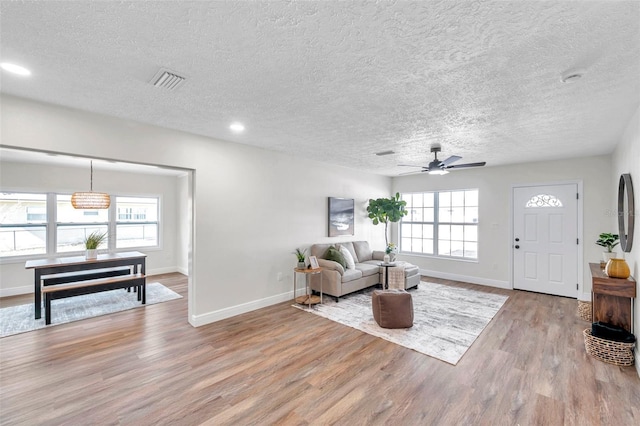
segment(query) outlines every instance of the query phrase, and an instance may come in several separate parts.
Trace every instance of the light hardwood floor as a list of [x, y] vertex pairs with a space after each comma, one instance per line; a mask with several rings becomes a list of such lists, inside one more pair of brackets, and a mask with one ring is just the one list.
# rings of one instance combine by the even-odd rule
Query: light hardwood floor
[[[581, 331], [590, 325], [576, 316], [576, 300], [518, 291], [509, 291], [427, 278], [423, 279], [510, 296], [504, 306], [457, 365], [451, 365], [297, 309], [283, 303], [195, 329], [188, 324], [186, 298], [0, 339], [0, 417], [2, 424], [49, 425], [65, 424], [194, 425], [342, 424], [355, 425], [640, 425], [640, 381], [633, 367], [621, 368], [594, 360], [585, 353]], [[152, 277], [185, 296], [188, 282], [182, 274], [170, 274]]]

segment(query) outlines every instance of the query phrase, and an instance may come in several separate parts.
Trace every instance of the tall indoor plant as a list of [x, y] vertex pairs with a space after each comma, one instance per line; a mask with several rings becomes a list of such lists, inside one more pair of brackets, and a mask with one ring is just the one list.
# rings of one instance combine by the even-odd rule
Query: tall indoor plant
[[388, 236], [388, 222], [399, 222], [400, 220], [409, 213], [406, 209], [406, 201], [400, 199], [400, 194], [398, 193], [390, 198], [386, 198], [370, 199], [367, 207], [368, 217], [372, 219], [374, 226], [384, 222], [385, 228], [385, 239], [386, 247], [389, 247]]

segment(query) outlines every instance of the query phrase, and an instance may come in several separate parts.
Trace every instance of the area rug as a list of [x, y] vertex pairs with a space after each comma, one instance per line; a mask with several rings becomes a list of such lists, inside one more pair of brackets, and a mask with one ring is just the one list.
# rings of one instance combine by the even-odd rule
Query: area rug
[[158, 282], [147, 283], [146, 294], [146, 305], [142, 305], [137, 299], [137, 294], [120, 289], [56, 300], [52, 300], [52, 324], [46, 326], [43, 308], [42, 319], [34, 320], [34, 303], [10, 307], [0, 309], [0, 338], [16, 334], [84, 319], [159, 303], [180, 298], [181, 296]]
[[457, 364], [461, 358], [500, 309], [508, 297], [501, 295], [433, 283], [421, 282], [418, 289], [409, 291], [413, 298], [414, 312], [414, 326], [408, 329], [386, 329], [379, 327], [373, 318], [371, 303], [371, 289], [342, 297], [337, 304], [331, 296], [323, 299], [324, 304], [313, 305], [311, 310], [302, 305], [292, 305], [298, 308], [351, 327], [438, 359], [453, 365]]

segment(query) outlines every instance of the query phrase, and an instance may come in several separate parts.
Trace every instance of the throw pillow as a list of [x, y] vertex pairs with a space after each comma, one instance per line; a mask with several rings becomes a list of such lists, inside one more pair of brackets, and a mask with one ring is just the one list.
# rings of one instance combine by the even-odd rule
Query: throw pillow
[[343, 246], [340, 246], [340, 252], [343, 256], [345, 260], [347, 270], [348, 269], [355, 269], [355, 262], [352, 255], [351, 254], [347, 248]]
[[346, 268], [346, 262], [344, 256], [335, 247], [331, 246], [327, 251], [326, 255], [326, 259], [334, 261], [338, 263], [344, 268]]

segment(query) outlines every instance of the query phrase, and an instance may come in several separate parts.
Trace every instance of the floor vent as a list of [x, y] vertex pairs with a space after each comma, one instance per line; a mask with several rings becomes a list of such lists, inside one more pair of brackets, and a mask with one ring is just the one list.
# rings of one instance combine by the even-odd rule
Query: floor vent
[[174, 90], [181, 86], [184, 82], [185, 78], [171, 71], [165, 69], [161, 69], [152, 79], [150, 82], [154, 86], [170, 90]]

